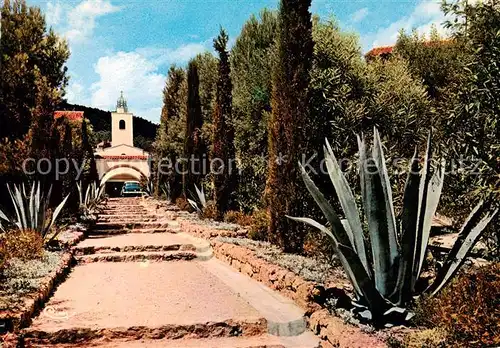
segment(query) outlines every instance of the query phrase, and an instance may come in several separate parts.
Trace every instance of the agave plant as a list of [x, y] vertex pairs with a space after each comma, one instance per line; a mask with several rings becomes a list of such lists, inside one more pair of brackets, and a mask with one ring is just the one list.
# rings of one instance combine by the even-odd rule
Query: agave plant
[[195, 189], [199, 200], [201, 205], [201, 207], [199, 207], [197, 203], [194, 200], [188, 199], [189, 204], [194, 208], [199, 215], [203, 215], [203, 211], [207, 206], [207, 204], [206, 197], [202, 186], [201, 191], [195, 184]]
[[87, 188], [84, 195], [81, 183], [77, 183], [77, 186], [79, 193], [80, 206], [91, 207], [95, 207], [103, 201], [104, 197], [103, 198], [104, 190], [104, 186], [100, 185], [96, 181], [87, 186]]
[[5, 232], [5, 229], [2, 224], [2, 220], [9, 221], [8, 217], [0, 210], [0, 232]]
[[161, 187], [164, 197], [165, 195], [165, 199], [169, 202], [171, 202], [171, 192], [170, 183], [166, 182], [168, 183], [163, 184], [162, 189]]
[[83, 213], [84, 216], [89, 216], [95, 214], [97, 209], [99, 205], [103, 201], [104, 197], [104, 186], [100, 185], [96, 182], [91, 183], [84, 192], [82, 182], [77, 183], [77, 187], [79, 195], [79, 199], [80, 209]]
[[41, 184], [36, 182], [31, 185], [31, 190], [27, 191], [25, 185], [14, 185], [12, 190], [8, 184], [7, 186], [16, 214], [16, 218], [10, 219], [2, 212], [0, 212], [0, 218], [7, 221], [12, 225], [16, 226], [20, 230], [31, 230], [40, 234], [45, 240], [50, 241], [56, 237], [56, 234], [49, 236], [53, 226], [59, 215], [67, 202], [69, 195], [59, 204], [50, 215], [49, 206], [52, 186], [46, 195], [41, 189]]
[[302, 176], [306, 186], [329, 222], [330, 228], [308, 218], [288, 217], [294, 220], [306, 223], [319, 229], [331, 238], [336, 253], [348, 277], [353, 285], [355, 296], [355, 312], [363, 318], [386, 323], [396, 320], [408, 320], [414, 315], [407, 309], [414, 297], [423, 293], [434, 295], [453, 277], [465, 261], [468, 253], [474, 246], [489, 223], [499, 211], [488, 212], [490, 204], [482, 202], [475, 207], [460, 230], [459, 236], [432, 284], [426, 287], [423, 292], [417, 293], [416, 286], [422, 272], [427, 250], [432, 220], [436, 212], [443, 185], [444, 173], [444, 163], [440, 162], [434, 169], [431, 165], [431, 134], [428, 139], [425, 163], [421, 169], [417, 157], [417, 149], [412, 160], [404, 192], [402, 213], [397, 220], [393, 205], [391, 188], [379, 133], [375, 128], [373, 146], [370, 154], [366, 150], [365, 140], [358, 137], [360, 164], [359, 170], [361, 191], [371, 255], [368, 254], [362, 215], [358, 210], [353, 192], [339, 166], [328, 141], [324, 149], [326, 163], [329, 174], [345, 216], [345, 220], [341, 220], [333, 208], [308, 175], [304, 167], [300, 166]]

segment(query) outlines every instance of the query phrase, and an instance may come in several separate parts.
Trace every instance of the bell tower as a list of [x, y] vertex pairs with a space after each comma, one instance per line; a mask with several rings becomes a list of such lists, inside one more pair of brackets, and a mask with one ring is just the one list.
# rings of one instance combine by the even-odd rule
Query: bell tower
[[112, 146], [126, 145], [133, 147], [133, 114], [128, 112], [127, 102], [123, 95], [123, 91], [122, 91], [117, 103], [115, 112], [112, 112]]

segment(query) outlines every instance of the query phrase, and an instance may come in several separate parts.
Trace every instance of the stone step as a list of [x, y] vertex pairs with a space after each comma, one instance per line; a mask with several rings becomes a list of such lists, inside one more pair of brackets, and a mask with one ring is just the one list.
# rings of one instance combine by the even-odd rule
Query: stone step
[[104, 209], [101, 214], [110, 215], [129, 215], [137, 216], [149, 214], [150, 213], [146, 210], [138, 209]]
[[[193, 246], [186, 246], [179, 244], [173, 244], [169, 245], [151, 245], [129, 246], [99, 246], [77, 247], [73, 248], [75, 256], [98, 254], [122, 253], [141, 252], [154, 252], [177, 251], [184, 249], [181, 251], [195, 251], [196, 248]], [[192, 247], [193, 249], [188, 248]]]
[[148, 210], [144, 207], [139, 205], [106, 205], [105, 207], [104, 205], [104, 210], [122, 210], [143, 211]]
[[127, 253], [128, 252], [148, 252], [171, 251], [189, 251], [199, 253], [203, 253], [208, 252], [212, 248], [208, 245], [204, 245], [196, 246], [192, 244], [173, 244], [169, 245], [142, 245], [138, 246], [130, 245], [132, 246], [114, 247], [110, 246], [94, 247], [78, 247], [74, 248], [76, 256], [85, 255], [96, 254], [100, 253], [102, 254], [106, 253], [121, 252]]
[[156, 221], [159, 217], [155, 215], [142, 215], [138, 216], [130, 215], [99, 215], [99, 222], [111, 222], [115, 223], [120, 222], [126, 223], [133, 222], [151, 222]]
[[95, 230], [105, 230], [128, 229], [130, 230], [135, 229], [160, 229], [160, 228], [164, 229], [170, 227], [170, 224], [167, 222], [128, 222], [130, 223], [124, 222], [99, 222], [94, 226]]
[[[100, 348], [173, 348], [246, 348], [314, 348], [319, 347], [317, 340], [309, 334], [304, 334], [300, 336], [290, 338], [273, 336], [268, 334], [261, 334], [263, 335], [245, 337], [241, 336], [235, 337], [203, 338], [157, 339], [139, 339], [135, 340], [119, 339], [114, 339], [108, 342], [102, 342], [102, 340], [95, 340], [84, 342], [89, 346]], [[56, 344], [50, 346], [54, 348], [70, 348], [69, 344]], [[44, 348], [47, 346], [32, 343], [31, 348]]]
[[156, 327], [139, 326], [127, 327], [95, 328], [79, 327], [58, 330], [54, 331], [47, 331], [32, 329], [28, 329], [24, 331], [24, 336], [25, 344], [29, 347], [36, 346], [45, 347], [56, 344], [86, 344], [83, 346], [89, 346], [87, 343], [98, 340], [101, 341], [110, 341], [118, 339], [125, 340], [179, 340], [185, 338], [194, 339], [228, 337], [240, 336], [249, 337], [259, 336], [266, 333], [266, 321], [263, 319], [253, 319], [248, 320], [229, 320], [218, 322], [214, 322], [200, 323], [188, 325], [177, 325], [173, 324]]
[[98, 236], [115, 235], [133, 233], [179, 233], [181, 230], [177, 227], [170, 227], [168, 228], [160, 228], [130, 229], [126, 228], [112, 229], [107, 229], [103, 230], [99, 229], [93, 229], [88, 235], [94, 236]]
[[[152, 261], [156, 262], [169, 261], [180, 261], [178, 260], [190, 261], [198, 258], [198, 253], [191, 251], [157, 251], [153, 252], [120, 252], [102, 253], [74, 256], [78, 263], [87, 264], [85, 263], [104, 262], [131, 262]], [[209, 256], [207, 255], [202, 255], [202, 257]]]

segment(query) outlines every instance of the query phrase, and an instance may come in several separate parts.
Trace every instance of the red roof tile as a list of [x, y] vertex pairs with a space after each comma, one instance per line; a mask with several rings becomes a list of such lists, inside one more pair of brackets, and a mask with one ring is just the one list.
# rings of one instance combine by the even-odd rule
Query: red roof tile
[[385, 47], [380, 47], [374, 48], [367, 53], [366, 56], [378, 56], [384, 54], [391, 54], [393, 51], [394, 47], [392, 46], [383, 46]]
[[64, 117], [70, 120], [83, 120], [84, 114], [84, 112], [82, 111], [55, 111], [54, 114], [54, 118], [57, 119], [63, 117]]

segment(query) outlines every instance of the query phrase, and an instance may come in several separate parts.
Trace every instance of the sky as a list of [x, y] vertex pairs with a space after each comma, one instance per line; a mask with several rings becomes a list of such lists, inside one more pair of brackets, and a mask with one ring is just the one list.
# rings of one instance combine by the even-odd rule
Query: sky
[[[193, 57], [206, 50], [213, 51], [212, 43], [221, 26], [227, 30], [231, 44], [239, 34], [244, 23], [253, 14], [258, 14], [262, 8], [277, 9], [280, 0], [48, 0], [27, 0], [29, 5], [39, 6], [45, 13], [47, 24], [67, 40], [71, 51], [71, 56], [67, 64], [70, 78], [66, 93], [68, 102], [108, 110], [114, 110], [120, 91], [124, 91], [131, 112], [155, 123], [159, 122], [162, 104], [162, 92], [170, 64], [183, 66]], [[334, 16], [344, 30], [358, 33], [363, 53], [374, 47], [394, 44], [401, 28], [409, 31], [414, 28], [423, 33], [428, 33], [434, 23], [438, 25], [438, 30], [443, 31], [439, 26], [444, 17], [440, 9], [440, 0], [313, 0], [311, 12], [325, 19]]]

